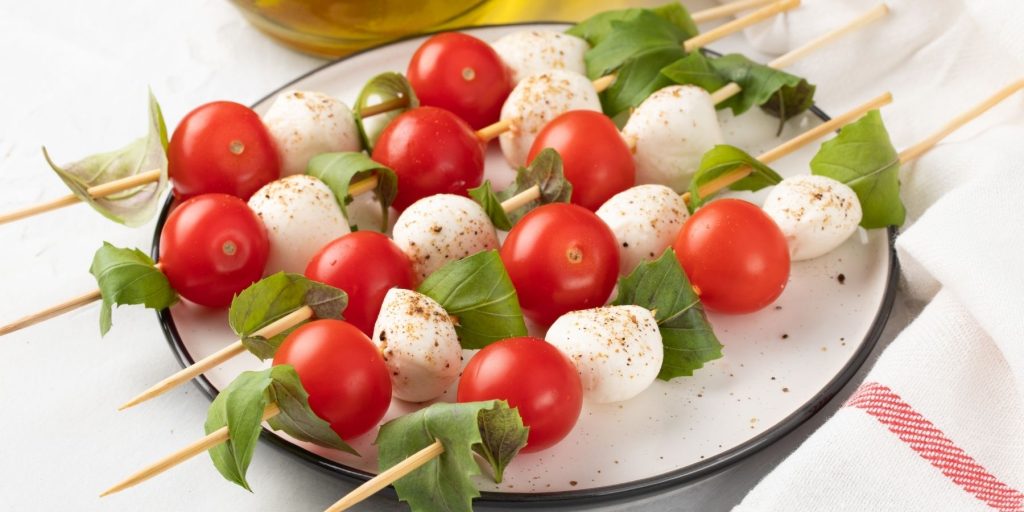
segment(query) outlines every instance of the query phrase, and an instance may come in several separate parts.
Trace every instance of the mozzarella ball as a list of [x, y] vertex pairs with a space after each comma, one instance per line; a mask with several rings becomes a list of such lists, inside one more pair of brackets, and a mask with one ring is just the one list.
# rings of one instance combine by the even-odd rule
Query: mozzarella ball
[[601, 206], [596, 213], [608, 226], [615, 235], [619, 248], [620, 274], [629, 274], [642, 262], [657, 259], [674, 241], [676, 236], [689, 214], [685, 203], [680, 195], [668, 187], [661, 185], [640, 185], [616, 194]]
[[568, 313], [558, 318], [549, 329], [545, 339], [558, 348], [572, 360], [580, 375], [585, 397], [594, 403], [606, 403], [627, 400], [641, 393], [656, 379], [663, 361], [663, 348], [661, 336], [655, 319], [650, 311], [638, 306], [608, 306]]
[[447, 263], [458, 260], [482, 251], [498, 248], [499, 244], [496, 230], [483, 208], [476, 202], [466, 197], [449, 194], [439, 194], [421, 199], [405, 209], [396, 222], [393, 231], [393, 241], [409, 256], [418, 279], [422, 280]]
[[270, 247], [268, 262], [264, 274], [268, 275], [281, 271], [296, 273], [303, 273], [309, 261], [316, 252], [329, 242], [351, 231], [349, 225], [329, 188], [318, 179], [308, 175], [293, 175], [269, 183], [256, 192], [248, 201], [249, 206], [262, 220], [267, 231]]
[[438, 397], [456, 381], [461, 367], [461, 347], [453, 324], [447, 312], [433, 299], [413, 291], [393, 287], [385, 296], [373, 333], [372, 341], [380, 350], [390, 373], [394, 396], [402, 400], [413, 402], [427, 401]]
[[309, 159], [319, 154], [331, 152], [360, 151], [361, 143], [354, 117], [348, 106], [336, 98], [319, 92], [288, 91], [279, 95], [263, 117], [264, 123], [276, 143], [281, 160], [282, 176], [306, 173]]
[[539, 132], [549, 121], [570, 110], [583, 110], [602, 111], [598, 95], [590, 80], [578, 73], [564, 70], [552, 70], [542, 73], [528, 76], [518, 83], [510, 94], [502, 108], [501, 119], [511, 121], [509, 129], [500, 135], [499, 140], [502, 152], [512, 167], [524, 166], [531, 147]]
[[716, 145], [724, 143], [715, 108], [710, 96], [704, 89], [689, 85], [675, 85], [658, 90], [639, 105], [631, 115], [623, 129], [623, 136], [634, 150], [638, 183], [643, 184], [651, 183], [665, 185], [677, 191], [686, 189], [704, 154]]
[[491, 45], [511, 71], [513, 83], [518, 83], [527, 76], [552, 70], [566, 70], [585, 75], [586, 71], [584, 56], [590, 46], [583, 39], [560, 32], [545, 30], [525, 30], [508, 34]]
[[847, 185], [825, 176], [809, 175], [800, 175], [785, 179], [772, 189], [764, 205], [763, 209], [777, 224], [785, 236], [792, 260], [807, 260], [826, 254], [840, 245], [855, 232], [862, 218], [862, 209], [856, 193]]

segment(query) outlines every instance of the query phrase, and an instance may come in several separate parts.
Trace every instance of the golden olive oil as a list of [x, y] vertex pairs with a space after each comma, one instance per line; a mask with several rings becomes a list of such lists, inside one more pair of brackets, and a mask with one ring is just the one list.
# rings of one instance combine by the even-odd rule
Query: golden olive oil
[[232, 0], [248, 20], [261, 30], [284, 44], [305, 52], [328, 57], [336, 57], [408, 35], [474, 25], [546, 20], [563, 21], [576, 21], [605, 10], [630, 7], [659, 5], [667, 0], [566, 0], [558, 2], [524, 2], [512, 0], [309, 0]]

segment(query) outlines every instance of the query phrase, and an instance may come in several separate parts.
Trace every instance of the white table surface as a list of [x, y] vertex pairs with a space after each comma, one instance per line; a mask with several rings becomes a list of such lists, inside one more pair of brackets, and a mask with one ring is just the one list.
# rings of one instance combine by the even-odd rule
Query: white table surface
[[[224, 481], [203, 455], [138, 487], [101, 500], [98, 493], [138, 468], [201, 436], [209, 400], [193, 386], [183, 386], [154, 401], [119, 414], [116, 406], [179, 367], [169, 350], [152, 312], [133, 307], [115, 311], [113, 331], [101, 340], [98, 331], [98, 305], [92, 305], [0, 340], [0, 510], [297, 510], [321, 510], [351, 489], [353, 485], [321, 472], [272, 447], [260, 444], [248, 473], [254, 495]], [[39, 147], [45, 144], [59, 162], [117, 147], [145, 132], [146, 88], [153, 87], [171, 127], [195, 105], [222, 98], [248, 104], [293, 78], [323, 62], [282, 48], [253, 29], [223, 0], [152, 1], [24, 2], [0, 0], [0, 212], [67, 193], [42, 159]], [[150, 248], [153, 223], [137, 230], [118, 226], [80, 205], [0, 228], [0, 324], [96, 287], [87, 270], [93, 253], [103, 240], [122, 246]], [[850, 385], [821, 413], [775, 445], [703, 482], [627, 502], [587, 507], [599, 510], [726, 510], [830, 415], [854, 387]], [[910, 319], [912, 309], [899, 299], [879, 347], [888, 343]], [[378, 497], [365, 502], [358, 510], [407, 510], [389, 498]]]

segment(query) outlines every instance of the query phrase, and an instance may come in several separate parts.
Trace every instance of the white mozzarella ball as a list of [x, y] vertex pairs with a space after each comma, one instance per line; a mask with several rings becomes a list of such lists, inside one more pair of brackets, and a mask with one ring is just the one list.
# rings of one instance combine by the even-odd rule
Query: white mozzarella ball
[[641, 103], [631, 115], [623, 129], [623, 136], [634, 150], [638, 184], [652, 183], [665, 185], [677, 191], [682, 191], [687, 187], [705, 152], [724, 142], [714, 105], [709, 94], [704, 89], [689, 85], [675, 85], [658, 90]]
[[476, 202], [466, 197], [449, 194], [439, 194], [421, 199], [409, 206], [396, 221], [393, 231], [393, 241], [410, 257], [414, 270], [420, 280], [425, 278], [448, 262], [455, 261], [485, 250], [498, 248], [499, 244], [496, 230], [483, 208]]
[[862, 218], [862, 209], [856, 193], [847, 185], [825, 176], [809, 175], [800, 175], [785, 179], [772, 189], [762, 209], [777, 223], [786, 238], [791, 258], [793, 261], [811, 259], [826, 254], [840, 245], [855, 232]]
[[511, 71], [513, 83], [518, 83], [527, 76], [552, 70], [567, 70], [583, 75], [587, 74], [584, 58], [585, 53], [589, 48], [587, 42], [580, 38], [560, 32], [545, 30], [525, 30], [508, 34], [491, 45]]
[[264, 123], [276, 143], [281, 160], [281, 176], [306, 173], [309, 160], [318, 154], [332, 152], [359, 151], [361, 147], [360, 138], [353, 114], [345, 103], [331, 96], [318, 92], [288, 91], [279, 95], [263, 117]]
[[296, 273], [303, 273], [311, 257], [328, 242], [350, 232], [349, 225], [329, 188], [318, 179], [308, 175], [293, 175], [269, 183], [256, 192], [249, 200], [248, 204], [255, 214], [261, 218], [266, 228], [270, 244], [269, 256], [265, 274], [269, 275], [281, 271]]
[[394, 396], [402, 400], [413, 402], [427, 401], [438, 397], [456, 381], [461, 368], [461, 347], [453, 324], [447, 312], [433, 299], [413, 291], [393, 287], [386, 295], [374, 328], [372, 340], [380, 350], [390, 373]]
[[670, 188], [662, 185], [640, 185], [616, 194], [601, 206], [596, 213], [609, 227], [615, 235], [619, 248], [620, 274], [629, 274], [642, 262], [657, 259], [673, 242], [678, 232], [689, 215], [687, 207], [681, 196]]
[[639, 306], [608, 306], [567, 313], [557, 319], [548, 331], [545, 339], [558, 348], [572, 360], [580, 375], [585, 397], [592, 402], [605, 403], [627, 400], [641, 393], [656, 379], [663, 361], [663, 348], [661, 336], [655, 319], [651, 312]]
[[601, 111], [600, 101], [591, 81], [581, 74], [564, 70], [553, 70], [528, 76], [517, 84], [502, 107], [501, 120], [510, 120], [511, 124], [509, 130], [500, 135], [499, 140], [502, 152], [510, 164], [514, 167], [524, 166], [530, 149], [539, 132], [547, 123], [563, 113], [573, 110], [582, 110]]

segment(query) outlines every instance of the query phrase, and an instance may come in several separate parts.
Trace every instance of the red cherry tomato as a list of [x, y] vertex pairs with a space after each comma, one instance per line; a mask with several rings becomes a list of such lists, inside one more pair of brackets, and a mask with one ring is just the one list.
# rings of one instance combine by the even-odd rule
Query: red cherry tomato
[[280, 177], [280, 158], [274, 141], [257, 114], [246, 106], [234, 102], [218, 101], [200, 106], [185, 116], [174, 131], [168, 147], [168, 171], [177, 197], [187, 198], [206, 193], [226, 193], [246, 200], [262, 186]]
[[436, 35], [426, 40], [413, 55], [408, 68], [408, 79], [422, 105], [439, 107], [450, 111], [463, 119], [476, 130], [498, 121], [503, 104], [512, 89], [510, 73], [502, 60], [489, 44], [472, 36], [455, 31]]
[[754, 204], [736, 199], [720, 199], [711, 202], [701, 208], [685, 222], [674, 243], [676, 255], [691, 282], [699, 291], [702, 301], [709, 309], [726, 313], [749, 313], [763, 308], [777, 299], [786, 286], [790, 269], [790, 259], [784, 235], [772, 219]]
[[479, 186], [483, 178], [484, 166], [484, 145], [466, 123], [451, 112], [433, 107], [420, 107], [403, 112], [389, 124], [382, 133], [373, 151], [372, 159], [396, 171], [398, 179], [398, 191], [393, 206], [400, 211], [419, 199], [435, 194], [448, 193], [468, 196], [467, 189]]
[[309, 405], [315, 414], [329, 423], [334, 431], [343, 439], [352, 439], [368, 431], [378, 424], [390, 406], [392, 390], [388, 370], [380, 353], [368, 337], [353, 325], [340, 320], [322, 319], [304, 324], [289, 335], [278, 349], [273, 360], [274, 365], [292, 365], [309, 397]]
[[530, 150], [527, 161], [531, 161], [544, 148], [554, 148], [562, 158], [565, 177], [573, 186], [571, 202], [594, 211], [614, 195], [633, 186], [635, 182], [635, 166], [633, 155], [613, 122], [601, 112], [580, 110], [564, 113], [548, 123], [539, 133]]
[[576, 369], [572, 362], [554, 346], [538, 338], [523, 337], [503, 340], [489, 345], [474, 356], [467, 365], [461, 377], [458, 388], [458, 402], [468, 402], [499, 399], [518, 409], [525, 425], [529, 427], [528, 441], [522, 452], [539, 451], [554, 445], [568, 435], [578, 419], [582, 406], [582, 385]]
[[554, 203], [539, 207], [527, 214], [513, 227], [500, 251], [500, 255], [516, 288], [522, 309], [527, 317], [540, 324], [547, 325], [566, 312], [600, 306], [605, 302], [615, 284], [618, 274], [619, 258], [616, 240], [609, 228], [593, 213], [579, 206], [561, 203]]
[[233, 296], [261, 278], [269, 253], [269, 242], [263, 223], [240, 198], [224, 194], [204, 194], [184, 201], [172, 211], [162, 229], [160, 240], [160, 266], [171, 285], [182, 297], [198, 304], [210, 307], [223, 307], [229, 305]]
[[408, 257], [385, 235], [370, 231], [358, 231], [343, 236], [331, 242], [318, 251], [310, 261], [305, 271], [306, 277], [344, 290], [349, 295], [349, 303], [344, 312], [345, 319], [370, 337], [384, 298], [388, 290], [394, 287], [412, 289], [414, 285], [414, 273]]

